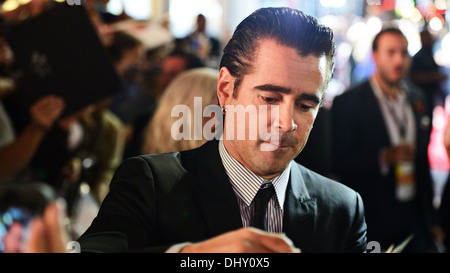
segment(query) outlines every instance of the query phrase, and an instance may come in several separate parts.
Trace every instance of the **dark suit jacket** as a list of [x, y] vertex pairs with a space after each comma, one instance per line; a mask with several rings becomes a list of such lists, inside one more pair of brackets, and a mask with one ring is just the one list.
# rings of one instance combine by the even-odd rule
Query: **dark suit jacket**
[[[110, 192], [102, 204], [98, 215], [85, 233], [79, 239], [82, 251], [110, 252], [115, 251], [135, 251], [162, 252], [173, 244], [185, 242], [197, 242], [242, 227], [238, 203], [221, 161], [218, 149], [218, 141], [210, 141], [199, 148], [188, 151], [157, 155], [145, 155], [128, 159], [119, 167], [110, 185]], [[339, 183], [332, 181], [293, 162], [284, 207], [283, 232], [304, 252], [362, 252], [366, 250], [366, 228], [362, 201], [358, 193]]]
[[377, 100], [368, 81], [367, 81], [337, 97], [333, 100], [332, 113], [332, 143], [333, 151], [332, 155], [333, 171], [337, 176], [339, 181], [358, 191], [361, 195], [364, 203], [368, 228], [368, 241], [374, 240], [378, 241], [387, 248], [391, 243], [397, 243], [409, 236], [415, 223], [405, 222], [405, 220], [414, 218], [423, 230], [436, 222], [437, 213], [432, 206], [433, 191], [427, 152], [431, 129], [431, 109], [427, 108], [426, 98], [422, 92], [413, 86], [410, 86], [408, 96], [413, 109], [417, 128], [415, 172], [416, 178], [416, 199], [410, 205], [415, 213], [414, 217], [405, 218], [403, 204], [397, 201], [395, 195], [395, 174], [392, 167], [387, 176], [381, 176], [379, 158], [380, 152], [384, 147], [391, 146], [390, 138]]

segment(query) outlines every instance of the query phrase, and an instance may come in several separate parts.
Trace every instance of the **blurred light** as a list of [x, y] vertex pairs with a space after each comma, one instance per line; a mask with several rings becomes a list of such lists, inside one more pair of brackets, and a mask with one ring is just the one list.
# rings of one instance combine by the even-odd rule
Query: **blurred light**
[[429, 1], [425, 3], [425, 12], [428, 14], [432, 14], [436, 13], [436, 8], [433, 2]]
[[366, 24], [364, 21], [360, 21], [356, 22], [349, 27], [346, 34], [346, 37], [353, 47], [352, 55], [356, 63], [360, 63], [366, 60], [368, 55], [371, 53], [372, 41], [375, 35], [381, 30], [382, 26], [381, 20], [377, 17], [374, 16], [367, 19]]
[[55, 0], [53, 1], [61, 3], [67, 1], [65, 0]]
[[87, 169], [93, 166], [93, 162], [94, 163], [92, 159], [88, 157], [84, 159], [83, 159], [82, 163], [83, 167]]
[[89, 194], [90, 190], [90, 186], [85, 182], [81, 183], [80, 187], [80, 191], [82, 195], [86, 195]]
[[122, 13], [124, 9], [123, 5], [123, 1], [121, 0], [110, 0], [107, 5], [106, 7], [107, 11], [111, 13], [111, 14], [118, 15], [122, 14]]
[[374, 34], [380, 32], [382, 28], [382, 21], [377, 17], [370, 17], [367, 21], [367, 27], [369, 32]]
[[18, 8], [19, 6], [24, 5], [25, 5], [31, 2], [33, 0], [7, 0], [2, 4], [1, 5], [1, 11], [4, 12], [9, 12], [14, 10]]
[[360, 20], [349, 27], [346, 34], [347, 38], [351, 43], [355, 43], [359, 38], [365, 31], [366, 27], [366, 24]]
[[5, 12], [13, 11], [19, 7], [19, 2], [15, 0], [6, 0], [2, 5], [2, 10]]
[[344, 60], [348, 60], [348, 59], [351, 55], [353, 47], [352, 49], [352, 47], [349, 43], [345, 42], [341, 42], [338, 46], [336, 51], [337, 53], [337, 58]]
[[421, 44], [420, 37], [417, 24], [408, 19], [400, 19], [398, 23], [398, 27], [403, 33], [404, 34], [408, 41], [408, 51], [411, 56], [415, 55], [420, 49], [421, 48]]
[[437, 64], [441, 66], [449, 67], [450, 69], [450, 52], [446, 49], [450, 48], [450, 32], [449, 32], [442, 38], [441, 43], [441, 49], [437, 50], [434, 56], [434, 58]]
[[150, 18], [151, 12], [151, 1], [147, 0], [134, 0], [132, 1], [125, 1], [123, 2], [124, 6], [124, 9], [127, 14], [134, 19], [139, 20], [146, 20]]
[[356, 63], [360, 63], [365, 62], [366, 59], [371, 53], [373, 36], [370, 36], [366, 34], [365, 36], [358, 40], [358, 41], [354, 46], [352, 55]]
[[341, 7], [345, 6], [346, 2], [346, 0], [320, 0], [320, 4], [324, 7], [340, 8]]
[[[446, 48], [446, 49], [450, 48], [450, 32], [448, 33], [442, 38], [441, 43], [441, 48]], [[447, 51], [446, 52], [450, 55], [450, 52]]]
[[408, 18], [412, 17], [414, 13], [415, 9], [415, 4], [413, 0], [397, 0], [395, 4], [395, 10], [396, 14], [400, 15], [401, 17]]
[[435, 4], [434, 2], [436, 9], [441, 10], [446, 10], [447, 8], [447, 4], [445, 0], [435, 0]]
[[262, 0], [260, 5], [262, 6], [260, 7], [270, 7], [283, 6], [287, 6], [289, 5], [289, 1], [283, 0]]
[[396, 0], [383, 0], [382, 3], [383, 9], [386, 10], [394, 10], [396, 3], [395, 5]]
[[423, 18], [420, 12], [417, 8], [414, 8], [414, 11], [411, 17], [409, 18], [414, 22], [418, 22], [422, 20]]
[[441, 19], [436, 16], [434, 16], [430, 19], [429, 24], [430, 28], [435, 31], [439, 31], [441, 30], [443, 26], [443, 21], [442, 23]]
[[[331, 15], [327, 15], [320, 18], [320, 22], [329, 27], [333, 29], [334, 27], [338, 26], [342, 26], [342, 21], [340, 19], [338, 16]], [[341, 24], [339, 24], [340, 22]]]

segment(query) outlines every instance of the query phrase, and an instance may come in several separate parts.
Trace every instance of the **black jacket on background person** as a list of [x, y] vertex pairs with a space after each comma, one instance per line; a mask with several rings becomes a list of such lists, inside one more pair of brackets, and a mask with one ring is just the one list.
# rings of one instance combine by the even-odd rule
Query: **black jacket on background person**
[[369, 81], [366, 81], [334, 98], [332, 109], [333, 170], [339, 181], [360, 193], [364, 203], [365, 213], [368, 229], [368, 241], [378, 241], [385, 250], [392, 244], [398, 244], [414, 233], [414, 238], [408, 246], [413, 251], [425, 252], [432, 242], [429, 230], [432, 225], [437, 224], [437, 212], [432, 205], [433, 195], [432, 182], [428, 157], [428, 147], [431, 130], [431, 111], [428, 106], [425, 95], [416, 87], [410, 85], [407, 95], [413, 109], [416, 127], [416, 143], [415, 168], [416, 194], [413, 200], [405, 203], [397, 200], [395, 194], [395, 172], [392, 166], [387, 175], [382, 176], [380, 162], [380, 153], [383, 148], [392, 145], [388, 133], [380, 107]]

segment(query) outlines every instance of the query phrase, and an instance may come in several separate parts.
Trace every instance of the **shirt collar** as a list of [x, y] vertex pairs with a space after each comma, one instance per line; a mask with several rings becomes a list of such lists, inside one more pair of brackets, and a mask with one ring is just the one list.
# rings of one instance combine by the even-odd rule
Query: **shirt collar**
[[278, 203], [282, 210], [285, 198], [285, 194], [289, 178], [291, 163], [289, 165], [281, 174], [269, 180], [263, 178], [253, 172], [244, 166], [227, 152], [222, 140], [219, 140], [219, 151], [225, 170], [234, 189], [237, 194], [244, 201], [247, 206], [249, 206], [257, 193], [262, 184], [269, 182], [273, 184], [278, 202]]
[[[387, 97], [382, 90], [378, 83], [376, 79], [372, 76], [369, 80], [370, 84], [375, 95], [378, 99], [384, 101], [388, 101]], [[405, 82], [403, 80], [400, 86], [402, 86], [398, 95], [398, 101], [406, 99], [406, 94], [407, 86]]]

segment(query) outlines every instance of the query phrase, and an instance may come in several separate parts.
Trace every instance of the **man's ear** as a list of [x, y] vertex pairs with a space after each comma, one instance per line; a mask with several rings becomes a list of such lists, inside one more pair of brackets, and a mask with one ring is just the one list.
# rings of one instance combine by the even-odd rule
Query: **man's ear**
[[222, 67], [220, 70], [217, 87], [217, 95], [219, 104], [221, 107], [225, 107], [225, 106], [230, 104], [230, 103], [233, 98], [234, 86], [234, 82], [235, 78], [234, 78], [226, 67]]
[[378, 62], [378, 55], [376, 51], [373, 51], [372, 54], [372, 59], [375, 64], [376, 66]]

